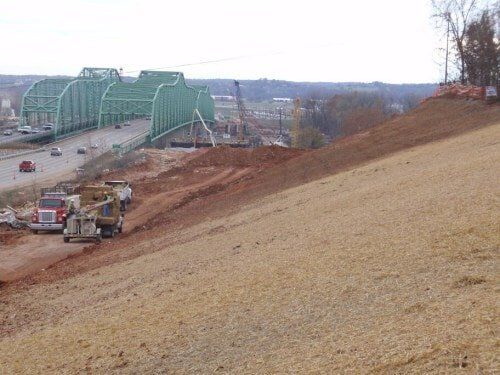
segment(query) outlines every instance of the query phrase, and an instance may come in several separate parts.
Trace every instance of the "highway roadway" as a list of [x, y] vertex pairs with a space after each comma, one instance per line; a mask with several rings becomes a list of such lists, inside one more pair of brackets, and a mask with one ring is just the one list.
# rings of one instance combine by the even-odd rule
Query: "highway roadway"
[[[53, 180], [57, 177], [67, 175], [88, 161], [93, 157], [97, 156], [111, 149], [113, 144], [120, 144], [138, 135], [148, 131], [150, 122], [149, 120], [140, 119], [131, 121], [131, 126], [124, 126], [120, 129], [116, 129], [112, 126], [83, 133], [74, 137], [68, 138], [47, 146], [45, 151], [33, 152], [25, 155], [4, 160], [0, 160], [0, 191], [8, 190], [24, 186], [35, 184], [39, 185], [45, 181]], [[19, 172], [19, 164], [24, 160], [32, 160], [36, 162], [36, 172]], [[60, 147], [63, 154], [62, 156], [50, 156], [50, 147]], [[79, 147], [87, 147], [87, 154], [76, 154]], [[91, 144], [98, 144], [98, 149], [91, 149]]]

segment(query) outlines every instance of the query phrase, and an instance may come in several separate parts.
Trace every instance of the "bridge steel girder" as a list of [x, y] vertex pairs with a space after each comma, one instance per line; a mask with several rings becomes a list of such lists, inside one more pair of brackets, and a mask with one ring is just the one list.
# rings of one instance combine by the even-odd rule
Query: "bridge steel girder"
[[131, 83], [118, 82], [109, 86], [102, 99], [99, 121], [99, 127], [110, 125], [137, 118], [150, 116], [150, 140], [153, 141], [183, 126], [190, 125], [194, 118], [194, 112], [197, 108], [206, 123], [214, 123], [214, 103], [207, 86], [193, 86], [187, 85], [181, 72], [142, 71], [137, 80]]
[[117, 69], [107, 68], [94, 68], [84, 67], [76, 78], [48, 78], [34, 83], [23, 96], [20, 118], [20, 126], [28, 125], [35, 126], [48, 122], [54, 124], [54, 135], [56, 139], [89, 129], [98, 127], [100, 105], [103, 94], [110, 84], [121, 81]]

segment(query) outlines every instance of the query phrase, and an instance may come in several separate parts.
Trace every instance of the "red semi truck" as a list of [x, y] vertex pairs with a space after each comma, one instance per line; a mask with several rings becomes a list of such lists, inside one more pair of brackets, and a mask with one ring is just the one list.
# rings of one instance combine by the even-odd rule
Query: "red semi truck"
[[39, 200], [38, 205], [32, 215], [30, 227], [33, 233], [37, 234], [39, 230], [56, 231], [62, 231], [64, 228], [69, 206], [71, 200], [76, 209], [79, 208], [80, 199], [80, 195], [69, 195], [62, 193], [55, 192], [53, 193], [47, 193]]

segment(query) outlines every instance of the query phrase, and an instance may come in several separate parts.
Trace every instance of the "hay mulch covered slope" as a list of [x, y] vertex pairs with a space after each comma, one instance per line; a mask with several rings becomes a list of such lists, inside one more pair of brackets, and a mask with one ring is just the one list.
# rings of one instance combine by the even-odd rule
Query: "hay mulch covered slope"
[[499, 205], [500, 124], [496, 123], [452, 138], [396, 153], [287, 190], [256, 199], [228, 216], [210, 218], [185, 228], [154, 230], [154, 235], [136, 242], [130, 236], [122, 251], [142, 251], [145, 255], [36, 285], [24, 285], [2, 296], [0, 311], [1, 338], [0, 367], [4, 372], [193, 373], [309, 373], [452, 373], [459, 369], [467, 373], [493, 373], [498, 369], [497, 304], [498, 297]]

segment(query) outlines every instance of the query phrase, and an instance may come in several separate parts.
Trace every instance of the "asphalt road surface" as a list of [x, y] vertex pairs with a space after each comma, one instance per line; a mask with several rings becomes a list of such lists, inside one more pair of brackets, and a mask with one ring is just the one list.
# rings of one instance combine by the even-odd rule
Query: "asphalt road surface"
[[[46, 151], [34, 152], [29, 154], [0, 161], [0, 191], [7, 190], [19, 187], [42, 183], [48, 180], [52, 180], [59, 175], [66, 175], [81, 166], [92, 158], [101, 154], [111, 149], [113, 144], [120, 144], [138, 135], [148, 131], [150, 122], [149, 120], [140, 119], [131, 121], [131, 126], [124, 126], [120, 129], [116, 129], [112, 126], [97, 130], [87, 132], [74, 137], [63, 140], [47, 147]], [[24, 160], [32, 160], [36, 162], [36, 172], [19, 172], [19, 164]], [[63, 156], [50, 156], [50, 147], [61, 147]], [[87, 154], [77, 154], [77, 149], [82, 146], [87, 147]], [[98, 144], [98, 149], [91, 149], [91, 144]]]

